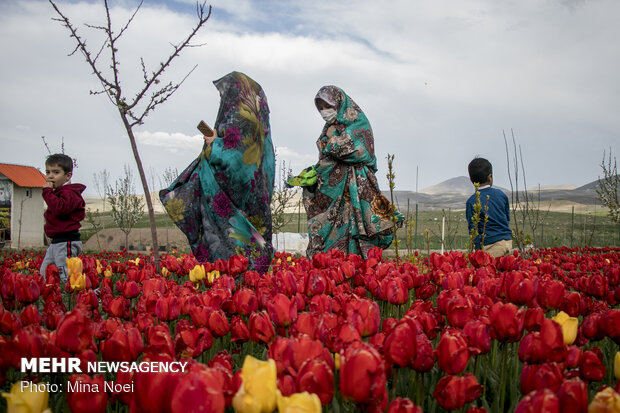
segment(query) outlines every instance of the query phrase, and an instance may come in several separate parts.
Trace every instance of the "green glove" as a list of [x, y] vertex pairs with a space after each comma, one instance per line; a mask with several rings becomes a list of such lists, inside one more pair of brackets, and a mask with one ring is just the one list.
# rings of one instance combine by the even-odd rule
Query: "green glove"
[[312, 186], [316, 183], [317, 179], [317, 175], [316, 170], [314, 166], [310, 166], [302, 171], [298, 176], [288, 178], [287, 183], [290, 186], [298, 186], [305, 187]]

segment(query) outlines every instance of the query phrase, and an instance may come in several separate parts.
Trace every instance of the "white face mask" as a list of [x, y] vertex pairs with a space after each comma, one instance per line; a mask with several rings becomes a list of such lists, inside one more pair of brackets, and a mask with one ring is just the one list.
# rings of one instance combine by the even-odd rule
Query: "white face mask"
[[321, 110], [319, 111], [323, 119], [328, 123], [333, 123], [336, 119], [337, 115], [337, 111], [335, 109], [329, 108], [331, 109], [327, 109]]

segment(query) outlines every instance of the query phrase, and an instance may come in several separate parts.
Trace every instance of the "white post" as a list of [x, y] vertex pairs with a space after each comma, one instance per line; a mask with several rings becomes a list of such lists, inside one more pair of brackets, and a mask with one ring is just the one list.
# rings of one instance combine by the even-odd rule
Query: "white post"
[[445, 217], [446, 216], [442, 217], [442, 225], [441, 242], [441, 254], [443, 254], [444, 250], [444, 237], [445, 221]]

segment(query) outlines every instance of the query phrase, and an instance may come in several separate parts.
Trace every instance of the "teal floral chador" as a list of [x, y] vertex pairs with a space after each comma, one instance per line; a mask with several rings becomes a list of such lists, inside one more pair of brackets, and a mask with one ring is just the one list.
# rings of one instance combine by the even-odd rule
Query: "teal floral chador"
[[326, 123], [318, 140], [319, 159], [315, 167], [317, 174], [317, 182], [315, 186], [304, 188], [303, 199], [307, 214], [309, 238], [307, 254], [310, 257], [319, 252], [324, 252], [330, 249], [337, 249], [347, 253], [359, 254], [366, 258], [368, 250], [374, 247], [387, 248], [393, 240], [394, 216], [402, 217], [380, 191], [375, 175], [377, 170], [372, 129], [367, 118], [360, 108], [344, 91], [334, 86], [325, 86], [317, 93], [316, 100], [322, 100], [336, 109], [337, 113], [335, 120]]
[[212, 262], [218, 259], [227, 259], [236, 254], [245, 255], [249, 260], [251, 269], [264, 273], [269, 267], [273, 254], [270, 203], [272, 195], [275, 175], [275, 156], [270, 133], [269, 110], [266, 97], [260, 85], [243, 73], [233, 72], [214, 82], [222, 97], [214, 128], [218, 137], [209, 144], [205, 144], [201, 153], [168, 188], [160, 191], [160, 198], [171, 218], [186, 235], [196, 259], [201, 262]]

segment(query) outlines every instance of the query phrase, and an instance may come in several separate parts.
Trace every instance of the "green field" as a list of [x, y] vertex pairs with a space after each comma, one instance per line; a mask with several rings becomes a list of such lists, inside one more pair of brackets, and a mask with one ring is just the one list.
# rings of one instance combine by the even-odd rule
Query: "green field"
[[[620, 228], [609, 220], [604, 211], [599, 211], [595, 213], [583, 213], [549, 212], [545, 211], [540, 214], [541, 218], [534, 234], [534, 246], [538, 248], [564, 246], [620, 246]], [[445, 249], [466, 249], [469, 238], [466, 223], [464, 210], [456, 211], [419, 211], [417, 218], [417, 235], [415, 225], [408, 236], [406, 227], [400, 228], [397, 235], [400, 241], [400, 249], [406, 251], [410, 239], [412, 249], [427, 250], [427, 229], [430, 249], [441, 249], [441, 233], [442, 219], [445, 214]], [[286, 214], [288, 221], [281, 232], [307, 232], [305, 212], [299, 213]], [[164, 214], [156, 214], [156, 221], [158, 228], [173, 227], [172, 221]], [[93, 228], [86, 219], [83, 224], [82, 238], [84, 242], [95, 233]], [[100, 214], [100, 221], [107, 228], [115, 227], [110, 212]], [[149, 228], [149, 223], [146, 213], [137, 224], [135, 228]], [[532, 232], [527, 222], [524, 233], [531, 238]], [[415, 222], [415, 213], [411, 213], [409, 218]]]

